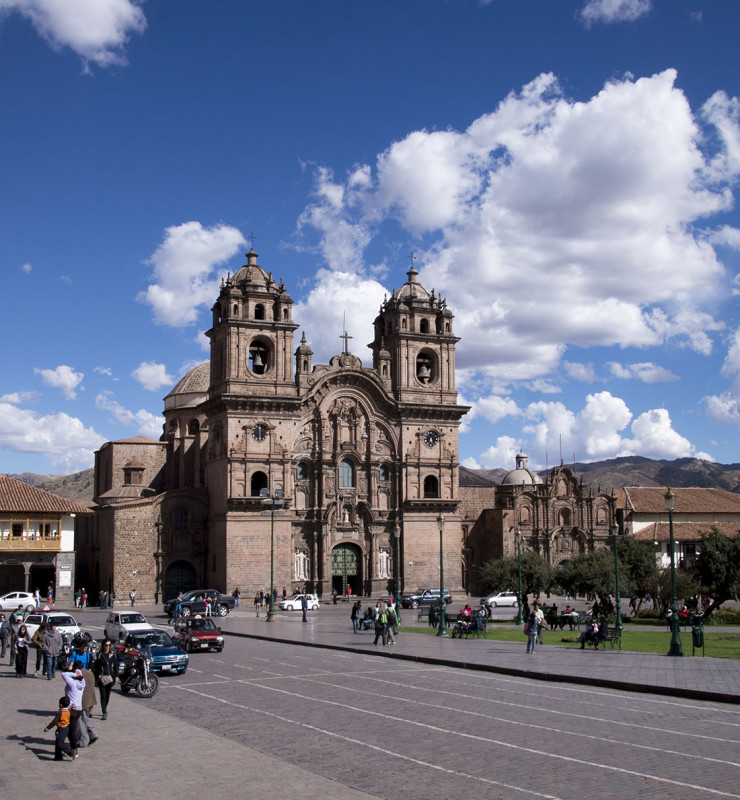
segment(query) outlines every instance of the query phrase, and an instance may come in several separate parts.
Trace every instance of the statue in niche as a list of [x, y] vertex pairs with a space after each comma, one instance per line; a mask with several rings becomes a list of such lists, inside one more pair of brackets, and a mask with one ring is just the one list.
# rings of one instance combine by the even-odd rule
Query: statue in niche
[[346, 524], [350, 524], [350, 513], [351, 509], [349, 505], [343, 506], [342, 518], [342, 522]]
[[378, 577], [387, 579], [391, 577], [391, 557], [389, 549], [385, 548], [380, 548], [378, 556]]
[[310, 579], [310, 559], [307, 553], [300, 549], [296, 549], [294, 556], [294, 579], [298, 581], [305, 581]]

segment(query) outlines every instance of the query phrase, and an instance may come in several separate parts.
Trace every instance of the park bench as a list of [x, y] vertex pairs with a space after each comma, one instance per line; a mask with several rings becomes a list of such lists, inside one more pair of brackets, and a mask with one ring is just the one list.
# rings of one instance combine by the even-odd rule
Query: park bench
[[[614, 627], [609, 627], [607, 637], [599, 640], [599, 646], [609, 643], [611, 650], [617, 648], [621, 651], [622, 650], [621, 641], [621, 630]], [[590, 647], [594, 646], [592, 641], [588, 640], [585, 644]]]
[[485, 617], [473, 616], [470, 627], [458, 630], [453, 630], [451, 634], [452, 638], [467, 638], [471, 637], [478, 638], [486, 638], [487, 619]]

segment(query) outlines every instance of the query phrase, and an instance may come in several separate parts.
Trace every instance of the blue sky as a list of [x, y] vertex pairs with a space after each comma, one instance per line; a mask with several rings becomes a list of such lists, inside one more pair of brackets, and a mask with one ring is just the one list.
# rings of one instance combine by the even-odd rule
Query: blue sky
[[284, 279], [318, 364], [339, 351], [344, 313], [353, 349], [368, 365], [371, 324], [385, 293], [403, 284], [412, 252], [422, 283], [444, 295], [456, 318], [459, 399], [472, 407], [459, 437], [462, 464], [508, 468], [521, 447], [536, 468], [564, 460], [591, 461], [635, 453], [656, 458], [700, 457], [736, 463], [740, 413], [740, 220], [736, 199], [740, 169], [740, 4], [735, 0], [339, 0], [323, 2], [223, 0], [0, 0], [0, 255], [4, 279], [2, 381], [0, 388], [0, 471], [56, 473], [91, 467], [94, 451], [106, 440], [161, 433], [162, 398], [184, 371], [207, 358], [205, 331], [221, 276], [242, 266], [251, 232], [261, 265]]

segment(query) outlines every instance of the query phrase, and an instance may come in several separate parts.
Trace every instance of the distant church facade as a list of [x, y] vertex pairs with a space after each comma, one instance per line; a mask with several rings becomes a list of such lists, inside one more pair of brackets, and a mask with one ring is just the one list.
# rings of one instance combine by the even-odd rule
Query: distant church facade
[[209, 361], [190, 371], [164, 399], [164, 432], [159, 442], [140, 437], [105, 444], [95, 456], [95, 537], [91, 559], [91, 581], [123, 598], [133, 588], [142, 600], [161, 600], [187, 588], [240, 589], [245, 597], [270, 584], [271, 567], [277, 591], [307, 588], [327, 597], [333, 590], [378, 596], [393, 589], [397, 540], [402, 586], [414, 589], [439, 582], [439, 523], [442, 518], [446, 585], [459, 594], [467, 574], [458, 460], [458, 426], [467, 408], [458, 404], [455, 383], [455, 346], [453, 315], [442, 298], [422, 287], [412, 266], [406, 283], [383, 302], [373, 326], [372, 367], [364, 367], [345, 344], [327, 365], [316, 365], [305, 334], [296, 348], [291, 295], [258, 262], [252, 249], [244, 266], [223, 282], [212, 312]]

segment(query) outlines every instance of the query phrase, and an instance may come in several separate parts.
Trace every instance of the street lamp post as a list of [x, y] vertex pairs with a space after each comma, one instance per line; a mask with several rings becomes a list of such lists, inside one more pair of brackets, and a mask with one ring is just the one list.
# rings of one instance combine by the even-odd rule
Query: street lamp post
[[680, 634], [677, 597], [674, 546], [673, 511], [675, 504], [675, 495], [670, 487], [664, 496], [665, 502], [669, 515], [669, 524], [670, 542], [669, 546], [671, 573], [671, 638], [669, 650], [667, 655], [672, 656], [683, 656]]
[[615, 628], [621, 633], [623, 627], [621, 619], [621, 601], [619, 579], [618, 539], [619, 533], [619, 529], [616, 524], [610, 528], [614, 544], [615, 572], [616, 591], [615, 595], [616, 611]]
[[444, 517], [440, 514], [437, 519], [437, 523], [440, 537], [440, 615], [437, 636], [447, 636], [445, 609], [446, 608], [444, 592], [444, 575], [443, 552], [443, 535], [445, 522]]
[[400, 578], [400, 542], [401, 530], [398, 523], [394, 527], [395, 549], [395, 613], [398, 626], [401, 626], [401, 601]]
[[284, 491], [281, 489], [275, 489], [271, 495], [269, 488], [262, 488], [260, 492], [261, 501], [263, 505], [270, 505], [270, 509], [269, 513], [271, 518], [270, 533], [270, 567], [269, 608], [266, 619], [267, 622], [274, 622], [275, 618], [274, 601], [275, 592], [274, 581], [274, 524], [275, 506], [282, 507], [284, 504]]
[[514, 540], [516, 543], [516, 552], [519, 571], [519, 590], [516, 597], [516, 603], [519, 608], [516, 615], [516, 625], [524, 625], [524, 617], [522, 613], [522, 533], [518, 527], [514, 536]]

